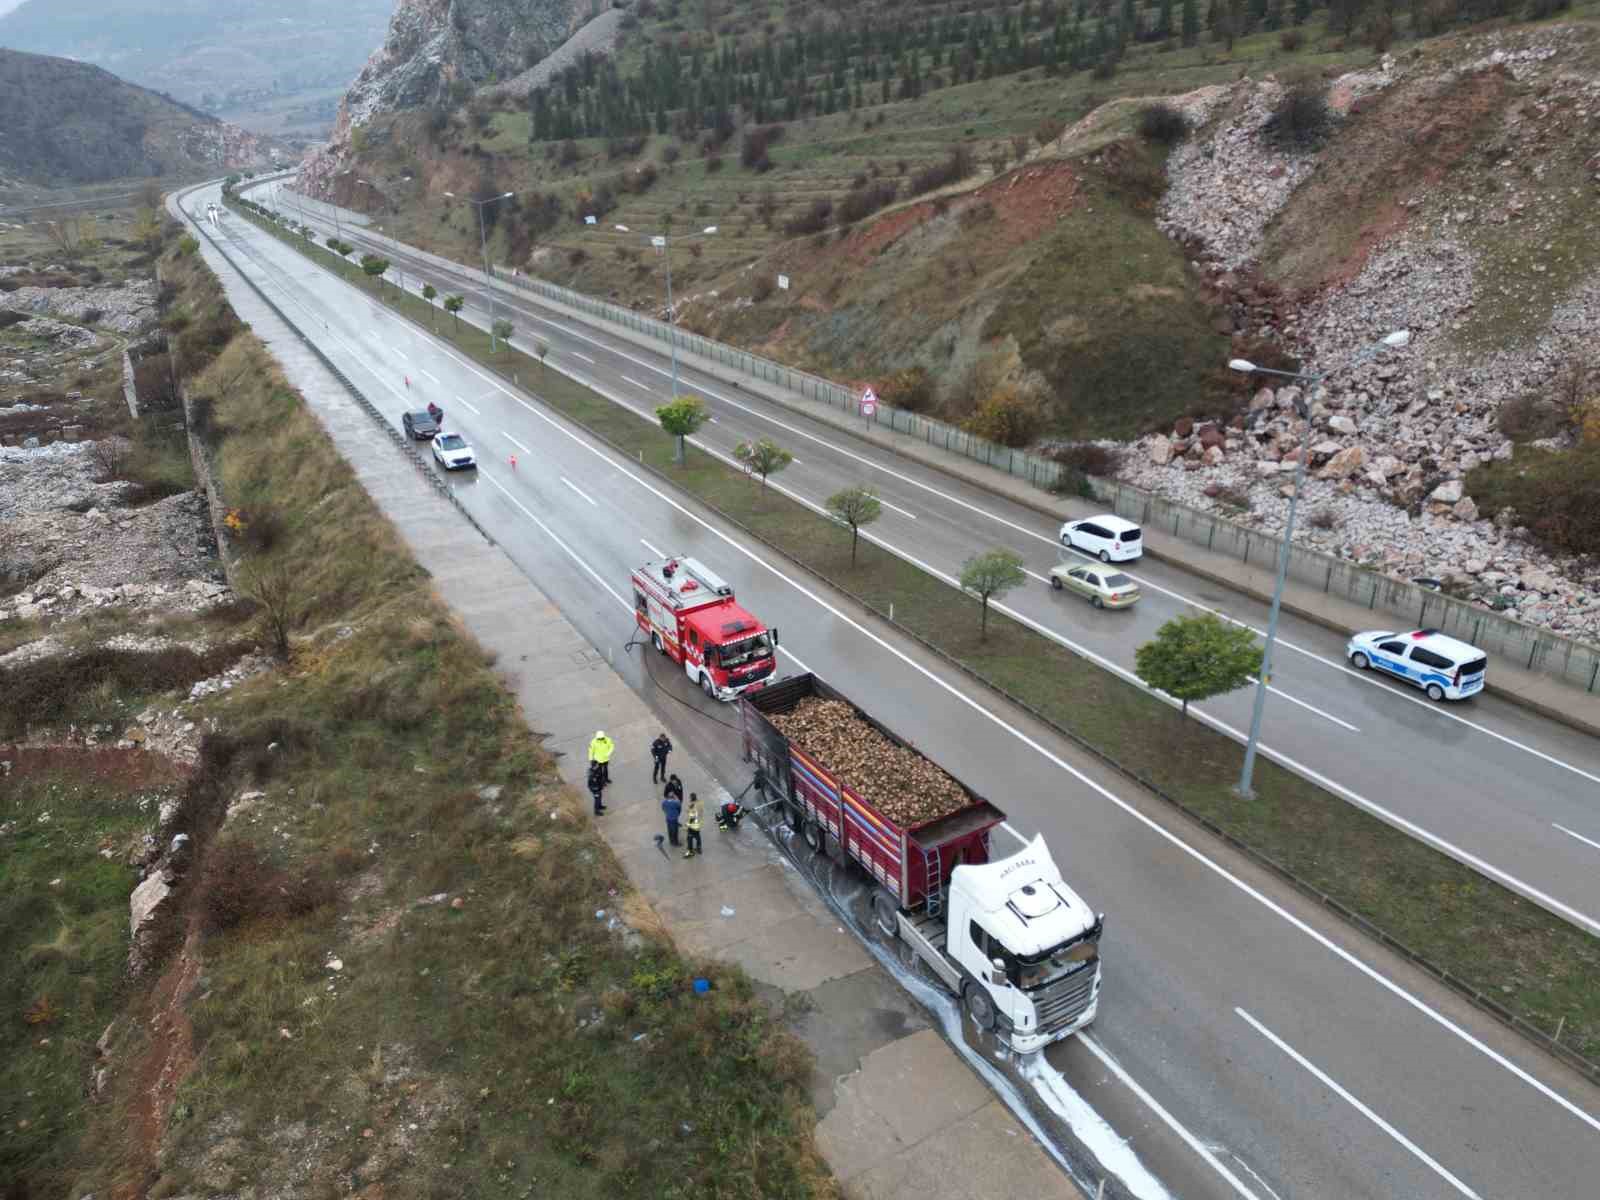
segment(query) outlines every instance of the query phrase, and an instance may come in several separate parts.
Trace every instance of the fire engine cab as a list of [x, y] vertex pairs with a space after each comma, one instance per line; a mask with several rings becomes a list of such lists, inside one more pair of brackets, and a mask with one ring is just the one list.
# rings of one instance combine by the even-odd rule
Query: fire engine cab
[[729, 701], [750, 688], [761, 686], [774, 673], [777, 630], [770, 630], [736, 602], [733, 587], [692, 557], [672, 557], [648, 562], [631, 573], [635, 613], [638, 629], [649, 634], [655, 649], [683, 666], [688, 677], [714, 699]]

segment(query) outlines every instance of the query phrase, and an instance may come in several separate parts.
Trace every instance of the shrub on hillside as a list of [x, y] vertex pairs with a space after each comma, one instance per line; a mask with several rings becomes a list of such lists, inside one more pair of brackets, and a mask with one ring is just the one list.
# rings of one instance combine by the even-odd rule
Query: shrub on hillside
[[806, 211], [785, 224], [785, 233], [791, 237], [795, 237], [818, 233], [826, 228], [833, 210], [831, 199], [824, 197], [813, 200]]
[[1140, 110], [1138, 127], [1140, 135], [1149, 141], [1170, 145], [1180, 142], [1188, 133], [1188, 123], [1182, 112], [1172, 105], [1164, 102], [1157, 102], [1145, 106]]
[[1053, 461], [1086, 475], [1107, 479], [1114, 479], [1119, 475], [1122, 464], [1122, 454], [1114, 448], [1092, 443], [1078, 443], [1053, 450], [1049, 456]]
[[893, 202], [898, 194], [898, 185], [890, 180], [873, 183], [864, 182], [847, 193], [837, 206], [836, 217], [841, 226], [853, 224]]
[[1518, 449], [1511, 460], [1490, 463], [1469, 473], [1466, 488], [1483, 513], [1496, 513], [1507, 507], [1547, 550], [1582, 555], [1600, 554], [1600, 444], [1586, 444], [1570, 450], [1548, 451], [1531, 448]]
[[628, 136], [624, 137], [613, 137], [607, 140], [606, 153], [609, 161], [614, 161], [620, 158], [633, 158], [640, 154], [644, 148], [647, 140], [644, 136]]
[[772, 169], [773, 165], [769, 156], [770, 147], [780, 141], [784, 133], [784, 126], [776, 124], [763, 126], [751, 126], [745, 130], [741, 146], [741, 163], [745, 168], [761, 173]]
[[970, 176], [976, 167], [972, 150], [963, 144], [952, 147], [944, 161], [916, 172], [911, 178], [908, 194], [917, 195], [947, 186]]
[[760, 303], [769, 299], [776, 289], [776, 283], [770, 272], [757, 275], [752, 285], [751, 295], [754, 302]]
[[227, 840], [208, 849], [197, 893], [202, 930], [210, 935], [227, 932], [249, 921], [267, 919], [282, 920], [310, 914], [336, 898], [337, 890], [329, 879], [307, 874], [296, 879], [277, 867], [252, 842]]
[[1059, 138], [1066, 129], [1066, 122], [1058, 118], [1051, 117], [1041, 121], [1034, 133], [1034, 137], [1038, 144], [1043, 146]]
[[1286, 90], [1261, 130], [1268, 140], [1284, 148], [1309, 148], [1318, 143], [1327, 132], [1331, 119], [1326, 99], [1320, 87], [1310, 82], [1304, 82]]
[[893, 372], [878, 385], [877, 392], [884, 402], [890, 406], [914, 412], [924, 412], [930, 409], [934, 400], [934, 380], [926, 369], [918, 365]]
[[1033, 441], [1043, 428], [1045, 413], [1038, 399], [1012, 384], [1005, 384], [990, 393], [962, 425], [968, 432], [1005, 446], [1016, 448], [1024, 447]]
[[1281, 49], [1288, 53], [1293, 53], [1299, 50], [1304, 43], [1304, 35], [1298, 28], [1289, 28], [1281, 31], [1279, 39]]

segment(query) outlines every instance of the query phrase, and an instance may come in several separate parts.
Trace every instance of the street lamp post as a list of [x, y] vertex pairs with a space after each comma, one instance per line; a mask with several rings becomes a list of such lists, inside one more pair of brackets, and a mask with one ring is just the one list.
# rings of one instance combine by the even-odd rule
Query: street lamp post
[[1230, 369], [1248, 374], [1263, 374], [1289, 378], [1301, 384], [1306, 391], [1296, 402], [1296, 410], [1304, 426], [1277, 568], [1251, 722], [1240, 779], [1234, 790], [1245, 799], [1253, 798], [1252, 780], [1267, 692], [1270, 681], [1277, 628], [1290, 555], [1296, 510], [1305, 474], [1312, 428], [1310, 410], [1306, 397], [1333, 374], [1372, 359], [1387, 349], [1401, 349], [1410, 343], [1411, 335], [1407, 329], [1387, 335], [1339, 364], [1316, 373], [1289, 372], [1260, 367], [1245, 359], [1234, 359], [1229, 362]]
[[[483, 213], [486, 206], [512, 197], [514, 192], [508, 192], [483, 200], [475, 200], [465, 197], [460, 197], [477, 208], [482, 256], [489, 302], [489, 319], [491, 338], [491, 353], [496, 353], [495, 314], [495, 294], [487, 256], [486, 229]], [[453, 199], [459, 198], [447, 191], [442, 194]]]
[[[668, 306], [669, 341], [671, 349], [672, 379], [672, 403], [679, 398], [679, 381], [678, 350], [676, 338], [676, 312], [673, 296], [669, 237], [665, 234], [645, 235], [650, 245], [661, 253], [665, 261], [666, 290]], [[718, 226], [708, 226], [698, 232], [684, 235], [682, 240], [715, 235], [718, 231]], [[617, 224], [613, 227], [624, 234], [633, 232], [628, 226]]]

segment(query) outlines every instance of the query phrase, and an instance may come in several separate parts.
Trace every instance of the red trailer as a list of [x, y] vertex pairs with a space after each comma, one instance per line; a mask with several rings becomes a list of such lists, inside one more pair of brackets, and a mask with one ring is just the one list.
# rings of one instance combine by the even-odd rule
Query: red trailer
[[[989, 832], [1006, 818], [1001, 810], [962, 787], [969, 803], [957, 811], [917, 825], [901, 826], [882, 813], [826, 764], [782, 734], [766, 717], [789, 712], [808, 696], [850, 703], [845, 697], [812, 674], [791, 677], [742, 698], [745, 752], [764, 770], [770, 789], [785, 800], [788, 818], [815, 852], [826, 851], [837, 860], [852, 859], [897, 899], [902, 909], [937, 911], [954, 867], [989, 862]], [[851, 704], [858, 718], [894, 743], [916, 752], [915, 748]]]

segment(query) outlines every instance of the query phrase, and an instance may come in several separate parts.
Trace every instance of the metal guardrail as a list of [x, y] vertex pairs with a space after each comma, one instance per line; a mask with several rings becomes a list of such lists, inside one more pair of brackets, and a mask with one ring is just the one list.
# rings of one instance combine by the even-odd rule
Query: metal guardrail
[[[438, 493], [452, 504], [479, 535], [492, 545], [496, 542], [457, 497], [446, 479], [440, 476], [402, 431], [398, 430], [317, 344], [311, 340], [241, 267], [221, 242], [205, 225], [190, 218], [191, 223], [203, 234], [269, 308], [319, 360], [357, 403], [388, 435]], [[254, 214], [230, 205], [231, 210], [257, 223], [261, 223]], [[197, 188], [180, 193], [180, 199]]]

